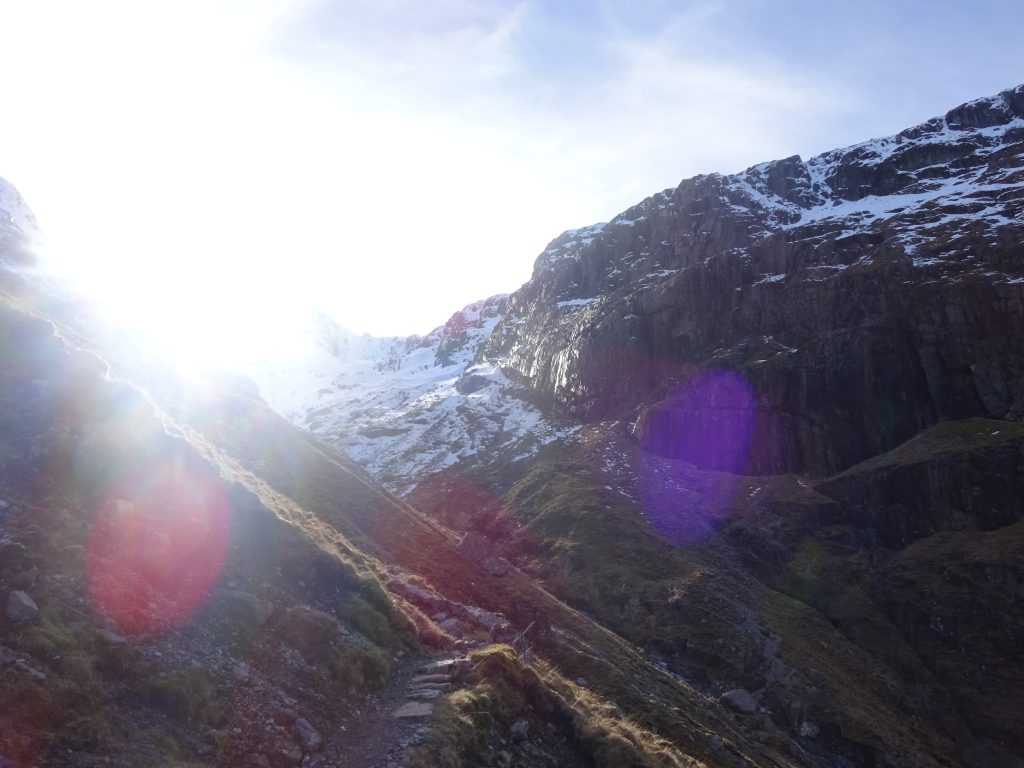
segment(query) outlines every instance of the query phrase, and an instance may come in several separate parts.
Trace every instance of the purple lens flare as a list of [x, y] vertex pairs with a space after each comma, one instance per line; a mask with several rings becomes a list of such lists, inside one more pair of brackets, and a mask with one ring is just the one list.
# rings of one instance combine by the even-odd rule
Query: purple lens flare
[[664, 537], [679, 545], [694, 545], [708, 536], [731, 501], [746, 465], [756, 422], [756, 403], [753, 389], [742, 375], [730, 370], [712, 369], [699, 372], [672, 390], [662, 402], [647, 411], [638, 420], [634, 429], [640, 446], [636, 461], [641, 499], [648, 522]]

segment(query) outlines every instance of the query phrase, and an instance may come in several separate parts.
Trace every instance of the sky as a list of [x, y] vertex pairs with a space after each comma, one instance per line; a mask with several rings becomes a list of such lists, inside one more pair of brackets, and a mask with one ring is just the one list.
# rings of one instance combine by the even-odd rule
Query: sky
[[217, 356], [231, 337], [256, 350], [287, 343], [291, 320], [315, 305], [354, 331], [381, 335], [425, 333], [470, 301], [515, 289], [530, 277], [535, 258], [561, 231], [608, 219], [649, 195], [698, 173], [739, 171], [757, 162], [797, 154], [805, 156], [899, 131], [961, 103], [1024, 82], [1018, 30], [1024, 29], [1024, 3], [1014, 0], [831, 3], [777, 0], [470, 2], [466, 0], [180, 0], [164, 3], [118, 0], [4, 0], [0, 5], [0, 68], [5, 72], [0, 124], [0, 175], [18, 187], [41, 222], [49, 264], [83, 284], [109, 311], [186, 347]]

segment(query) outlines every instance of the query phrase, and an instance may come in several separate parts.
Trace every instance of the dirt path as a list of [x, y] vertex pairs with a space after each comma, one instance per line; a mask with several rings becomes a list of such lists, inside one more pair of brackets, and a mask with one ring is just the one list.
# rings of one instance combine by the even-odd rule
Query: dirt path
[[360, 714], [333, 733], [323, 735], [325, 748], [310, 765], [318, 768], [398, 768], [405, 750], [420, 743], [424, 734], [423, 725], [432, 710], [431, 702], [446, 692], [447, 676], [436, 665], [443, 666], [458, 655], [451, 653], [437, 656], [407, 656], [396, 665], [386, 687], [368, 699]]

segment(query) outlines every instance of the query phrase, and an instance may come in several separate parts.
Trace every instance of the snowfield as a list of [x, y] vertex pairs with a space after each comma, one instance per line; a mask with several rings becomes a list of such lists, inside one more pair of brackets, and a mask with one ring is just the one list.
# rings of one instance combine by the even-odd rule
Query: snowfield
[[542, 417], [539, 410], [520, 397], [522, 391], [501, 370], [500, 361], [479, 361], [479, 349], [501, 319], [506, 297], [498, 296], [468, 306], [427, 336], [381, 338], [351, 334], [323, 315], [314, 318], [304, 343], [286, 359], [267, 360], [253, 366], [246, 372], [255, 379], [265, 400], [278, 412], [341, 449], [394, 492], [405, 493], [415, 487], [417, 477], [444, 470], [470, 457], [486, 460], [487, 451], [515, 451], [524, 458], [531, 455], [542, 445], [575, 432], [557, 427]]

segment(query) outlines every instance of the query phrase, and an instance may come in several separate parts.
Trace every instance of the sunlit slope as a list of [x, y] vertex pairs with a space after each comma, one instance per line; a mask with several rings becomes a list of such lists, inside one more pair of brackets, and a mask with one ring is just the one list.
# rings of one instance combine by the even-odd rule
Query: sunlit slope
[[[232, 657], [246, 661], [250, 674], [269, 686], [293, 679], [335, 702], [321, 711], [297, 693], [301, 706], [322, 729], [345, 720], [358, 693], [384, 684], [394, 652], [415, 647], [437, 629], [408, 603], [388, 594], [388, 580], [415, 575], [441, 596], [503, 614], [532, 647], [569, 681], [584, 677], [590, 693], [572, 696], [571, 686], [558, 693], [570, 707], [599, 708], [617, 755], [634, 754], [636, 765], [684, 765], [694, 758], [717, 764], [789, 765], [802, 763], [791, 747], [750, 733], [708, 697], [657, 669], [640, 650], [559, 601], [518, 570], [492, 577], [456, 551], [457, 537], [381, 490], [348, 460], [291, 425], [234, 385], [172, 381], [152, 368], [83, 351], [75, 331], [5, 305], [2, 314], [7, 429], [4, 440], [4, 493], [20, 513], [4, 530], [20, 541], [28, 525], [44, 530], [54, 546], [29, 553], [42, 569], [63, 568], [69, 578], [35, 590], [48, 627], [59, 639], [42, 646], [22, 629], [5, 630], [4, 639], [51, 676], [41, 683], [6, 689], [15, 696], [40, 696], [39, 716], [59, 719], [78, 714], [82, 699], [57, 700], [54, 685], [79, 687], [81, 674], [57, 658], [72, 653], [94, 672], [89, 706], [102, 715], [80, 748], [98, 753], [154, 754], [156, 733], [131, 727], [135, 717], [160, 710], [167, 688], [152, 689], [151, 680], [176, 680], [200, 698], [166, 726], [190, 755], [194, 727], [227, 727], [261, 715], [261, 700], [225, 707], [236, 694]], [[44, 764], [54, 764], [51, 751], [80, 738], [57, 724], [29, 736]], [[114, 662], [92, 637], [105, 624], [120, 637], [115, 654], [140, 663]], [[295, 669], [274, 660], [289, 648], [299, 647], [306, 661]], [[174, 666], [192, 656], [203, 681], [181, 678]], [[238, 754], [246, 745], [227, 736], [216, 755]], [[125, 547], [102, 547], [97, 533], [116, 536]], [[91, 623], [79, 642], [65, 627]], [[218, 530], [225, 532], [221, 547], [205, 547]], [[63, 559], [77, 546], [84, 550], [78, 562]], [[26, 725], [6, 722], [19, 734]], [[216, 650], [219, 637], [229, 655]]]
[[798, 475], [740, 476], [702, 470], [685, 461], [661, 458], [616, 435], [615, 425], [588, 426], [578, 447], [546, 450], [531, 467], [492, 468], [473, 477], [478, 494], [493, 499], [474, 514], [452, 501], [469, 481], [440, 478], [413, 493], [412, 502], [440, 517], [492, 535], [500, 551], [570, 604], [648, 652], [711, 697], [736, 688], [753, 693], [764, 719], [746, 725], [792, 740], [817, 759], [845, 759], [856, 765], [880, 760], [895, 765], [985, 764], [1020, 751], [1017, 585], [1024, 576], [1020, 536], [1024, 475], [1024, 429], [1019, 423], [974, 419], [942, 423], [894, 449], [824, 481]]
[[[315, 536], [340, 537], [384, 566], [387, 573], [420, 575], [445, 597], [500, 613], [527, 637], [535, 652], [551, 661], [569, 680], [584, 678], [591, 689], [643, 728], [650, 728], [647, 738], [657, 745], [656, 732], [665, 739], [666, 756], [675, 748], [713, 764], [735, 753], [746, 756], [753, 765], [802, 764], [792, 745], [766, 743], [736, 725], [712, 698], [657, 668], [641, 650], [558, 600], [528, 575], [517, 570], [498, 576], [489, 574], [455, 549], [460, 537], [375, 486], [365, 473], [344, 456], [284, 421], [259, 402], [222, 393], [208, 400], [179, 401], [171, 408], [175, 420], [187, 425], [221, 465], [244, 483], [266, 484], [266, 492], [280, 494], [300, 505], [302, 513], [288, 512], [292, 520]], [[710, 738], [716, 735], [729, 746], [725, 747]]]

